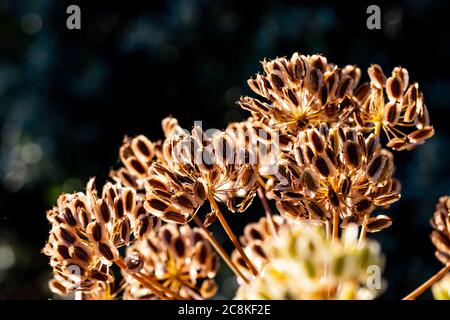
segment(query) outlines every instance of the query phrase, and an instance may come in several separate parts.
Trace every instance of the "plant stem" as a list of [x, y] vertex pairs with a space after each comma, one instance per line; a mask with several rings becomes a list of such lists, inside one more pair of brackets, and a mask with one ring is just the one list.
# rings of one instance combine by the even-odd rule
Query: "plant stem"
[[339, 215], [337, 210], [335, 209], [333, 209], [333, 226], [332, 237], [333, 241], [336, 241], [338, 239], [338, 235], [339, 219]]
[[258, 182], [258, 195], [261, 201], [265, 212], [266, 218], [268, 221], [271, 231], [274, 236], [277, 236], [277, 231], [273, 218], [273, 214], [272, 214], [270, 206], [264, 189], [260, 182]]
[[249, 280], [245, 277], [236, 265], [234, 264], [229, 256], [223, 248], [218, 241], [213, 235], [213, 234], [206, 229], [197, 217], [193, 217], [195, 222], [201, 230], [204, 235], [213, 247], [218, 253], [228, 266], [235, 274], [237, 276], [241, 278], [244, 282], [248, 284]]
[[230, 239], [244, 260], [251, 271], [255, 276], [258, 275], [258, 271], [245, 253], [239, 242], [232, 231], [227, 222], [225, 218], [221, 212], [213, 196], [209, 195], [209, 200], [212, 206], [217, 212], [217, 216], [222, 226]]
[[424, 283], [412, 292], [402, 299], [403, 300], [414, 300], [428, 289], [435, 283], [441, 279], [445, 274], [450, 271], [450, 263], [447, 263], [444, 267]]
[[364, 217], [363, 223], [362, 225], [359, 239], [358, 244], [360, 244], [365, 240], [367, 231], [367, 225], [370, 215], [370, 213], [367, 213]]

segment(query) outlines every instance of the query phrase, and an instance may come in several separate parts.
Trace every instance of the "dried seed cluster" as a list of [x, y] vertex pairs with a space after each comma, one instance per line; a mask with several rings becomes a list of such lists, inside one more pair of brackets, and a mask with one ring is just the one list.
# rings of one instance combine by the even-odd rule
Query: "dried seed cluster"
[[[46, 214], [51, 226], [49, 239], [43, 251], [49, 257], [54, 276], [49, 285], [53, 292], [63, 296], [74, 291], [84, 299], [203, 299], [212, 297], [218, 291], [215, 279], [219, 266], [219, 255], [236, 274], [240, 287], [237, 298], [342, 299], [373, 299], [379, 292], [364, 285], [367, 276], [366, 267], [370, 264], [382, 266], [382, 256], [376, 243], [365, 240], [367, 232], [377, 232], [391, 225], [391, 218], [385, 215], [370, 216], [376, 208], [385, 208], [400, 199], [400, 184], [394, 177], [394, 161], [392, 153], [383, 147], [381, 133], [385, 133], [388, 147], [394, 150], [411, 150], [435, 134], [418, 83], [409, 84], [408, 70], [397, 66], [388, 79], [377, 64], [368, 69], [369, 82], [360, 84], [361, 70], [352, 64], [340, 69], [321, 55], [305, 56], [295, 52], [290, 59], [282, 58], [263, 62], [264, 73], [248, 81], [250, 88], [264, 99], [242, 97], [238, 104], [252, 114], [246, 121], [230, 123], [225, 130], [204, 131], [197, 125], [190, 131], [182, 129], [175, 118], [169, 117], [162, 121], [164, 140], [153, 142], [143, 135], [125, 138], [118, 153], [123, 166], [110, 172], [111, 182], [106, 182], [99, 195], [91, 178], [84, 193], [61, 194], [55, 207]], [[449, 198], [441, 198], [432, 221], [432, 240], [437, 249], [436, 255], [444, 264], [450, 261]], [[225, 207], [232, 212], [244, 212], [251, 204], [257, 193], [261, 198], [266, 216], [244, 227], [243, 236], [237, 239], [221, 211]], [[229, 256], [208, 228], [217, 218], [236, 249]], [[111, 265], [121, 269], [123, 282], [117, 286]], [[269, 200], [273, 200], [280, 214], [271, 214]], [[200, 216], [201, 207], [208, 207], [205, 216]]]
[[279, 299], [302, 300], [346, 299], [357, 300], [372, 299], [378, 295], [380, 291], [368, 285], [367, 279], [370, 275], [367, 271], [367, 266], [377, 266], [382, 270], [384, 263], [379, 244], [373, 241], [366, 240], [358, 244], [357, 237], [358, 231], [356, 226], [350, 227], [339, 241], [328, 241], [322, 229], [304, 224], [285, 224], [281, 229], [278, 237], [271, 243], [266, 241], [266, 247], [272, 257], [271, 261], [264, 266], [259, 276], [252, 280], [249, 285], [241, 285], [237, 293], [237, 299]]
[[109, 268], [111, 264], [119, 259], [119, 247], [128, 246], [134, 238], [146, 238], [160, 224], [159, 219], [147, 213], [143, 208], [143, 201], [136, 194], [134, 189], [107, 183], [102, 190], [102, 194], [98, 195], [94, 185], [95, 181], [93, 177], [87, 184], [86, 193], [64, 194], [59, 197], [56, 206], [47, 212], [47, 217], [52, 226], [49, 239], [43, 251], [50, 259], [50, 264], [53, 268], [54, 278], [50, 283], [51, 290], [59, 294], [64, 295], [73, 291], [79, 291], [87, 293], [97, 291], [102, 282], [113, 282], [114, 277]]
[[[356, 129], [343, 126], [335, 126], [329, 130], [328, 125], [322, 125], [318, 128], [307, 129], [299, 133], [291, 151], [283, 156], [279, 163], [279, 171], [275, 181], [271, 181], [270, 195], [276, 200], [277, 207], [281, 214], [290, 219], [297, 220], [311, 220], [322, 223], [331, 220], [334, 212], [338, 214], [344, 227], [350, 222], [362, 225], [365, 216], [370, 214], [377, 207], [386, 206], [400, 199], [400, 183], [391, 177], [394, 171], [393, 156], [389, 151], [382, 149], [377, 137], [372, 134], [366, 138]], [[386, 216], [379, 216], [368, 219], [367, 228], [369, 232], [379, 231], [391, 224], [390, 218]]]
[[[167, 222], [186, 223], [193, 218], [205, 201], [213, 199], [226, 205], [231, 212], [242, 212], [250, 205], [255, 193], [257, 177], [257, 166], [252, 162], [254, 158], [250, 150], [239, 146], [236, 142], [236, 137], [228, 132], [216, 132], [212, 137], [208, 137], [199, 127], [194, 127], [191, 133], [173, 129], [175, 133], [166, 138], [162, 146], [164, 162], [154, 162], [149, 169], [148, 177], [145, 182], [146, 200], [144, 205], [147, 210]], [[217, 208], [211, 208], [211, 212], [204, 220], [205, 225], [209, 225], [215, 218]]]
[[[137, 241], [127, 249], [128, 257], [139, 256], [133, 261], [139, 261], [138, 265], [142, 265], [142, 273], [154, 278], [163, 286], [171, 289], [186, 299], [205, 299], [214, 296], [217, 290], [217, 285], [214, 279], [219, 267], [218, 257], [213, 250], [198, 228], [191, 228], [187, 225], [165, 224], [155, 236], [148, 239]], [[124, 299], [155, 299], [155, 294], [129, 275], [124, 274], [127, 284], [124, 295]]]
[[360, 84], [361, 71], [358, 67], [350, 65], [340, 68], [328, 62], [326, 58], [320, 55], [306, 56], [294, 53], [290, 59], [282, 58], [262, 62], [265, 74], [258, 74], [255, 79], [248, 80], [249, 87], [256, 93], [266, 99], [267, 103], [251, 97], [243, 97], [240, 101], [241, 107], [252, 112], [253, 118], [267, 123], [270, 127], [295, 136], [304, 129], [314, 127], [322, 123], [332, 124], [341, 123], [356, 127], [364, 132], [374, 132], [379, 137], [383, 129], [389, 141], [387, 146], [396, 150], [409, 150], [422, 143], [434, 134], [422, 94], [417, 83], [409, 84], [409, 74], [405, 68], [397, 67], [392, 71], [391, 77], [387, 78], [379, 65], [372, 65], [368, 70], [370, 81]]

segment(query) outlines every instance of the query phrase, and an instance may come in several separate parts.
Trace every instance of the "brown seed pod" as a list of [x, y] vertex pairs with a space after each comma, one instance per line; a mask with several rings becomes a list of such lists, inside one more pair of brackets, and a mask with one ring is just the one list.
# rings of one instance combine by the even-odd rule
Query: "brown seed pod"
[[381, 67], [379, 65], [375, 64], [368, 69], [368, 73], [371, 80], [371, 82], [376, 88], [380, 89], [384, 88], [384, 87], [386, 83], [386, 77], [383, 72]]
[[383, 215], [377, 215], [379, 216], [373, 217], [368, 219], [367, 226], [367, 231], [371, 233], [379, 232], [380, 231], [392, 225], [392, 222], [390, 217]]

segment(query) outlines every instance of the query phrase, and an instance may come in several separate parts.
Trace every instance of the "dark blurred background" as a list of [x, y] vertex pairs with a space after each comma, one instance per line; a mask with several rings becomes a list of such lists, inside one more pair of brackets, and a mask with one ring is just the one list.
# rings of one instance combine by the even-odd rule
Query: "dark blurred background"
[[[60, 193], [83, 189], [88, 177], [95, 176], [103, 182], [111, 166], [118, 166], [118, 149], [124, 135], [143, 133], [155, 140], [161, 138], [160, 120], [170, 114], [178, 118], [182, 126], [189, 128], [195, 120], [202, 120], [204, 127], [223, 128], [229, 122], [243, 119], [249, 115], [234, 104], [240, 96], [251, 93], [246, 84], [248, 78], [261, 70], [259, 60], [289, 55], [296, 51], [306, 54], [321, 53], [337, 65], [358, 64], [364, 72], [371, 63], [379, 63], [388, 74], [395, 65], [407, 67], [411, 80], [420, 82], [437, 135], [424, 145], [411, 152], [396, 153], [397, 176], [403, 183], [403, 198], [388, 211], [394, 222], [393, 226], [375, 237], [381, 241], [387, 258], [385, 276], [390, 286], [381, 299], [400, 299], [440, 268], [429, 240], [429, 219], [439, 196], [450, 193], [450, 72], [450, 11], [444, 0], [430, 2], [425, 0], [351, 4], [346, 2], [295, 2], [176, 0], [166, 2], [146, 1], [67, 1], [34, 0], [0, 1], [0, 299], [44, 299], [52, 297], [47, 288], [50, 271], [47, 258], [40, 253], [49, 233], [44, 211], [51, 207]], [[263, 212], [257, 200], [246, 214], [229, 216], [238, 233], [246, 221], [256, 220]], [[369, 4], [379, 4], [382, 16], [382, 30], [368, 30], [366, 9]], [[81, 9], [81, 30], [66, 29], [66, 7], [77, 3]], [[222, 287], [219, 297], [231, 297], [236, 284], [225, 270], [221, 275]]]

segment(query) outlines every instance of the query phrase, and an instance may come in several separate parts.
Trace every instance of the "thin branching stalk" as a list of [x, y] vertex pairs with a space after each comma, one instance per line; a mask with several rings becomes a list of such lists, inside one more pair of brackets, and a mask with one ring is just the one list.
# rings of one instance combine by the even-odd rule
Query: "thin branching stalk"
[[270, 227], [272, 233], [275, 237], [277, 235], [277, 231], [273, 219], [273, 215], [263, 186], [259, 181], [258, 184], [258, 195], [262, 203], [266, 217]]
[[429, 279], [416, 289], [401, 300], [414, 300], [428, 289], [435, 283], [441, 279], [445, 275], [450, 271], [450, 263], [447, 263], [444, 267]]
[[217, 203], [212, 195], [210, 195], [209, 200], [212, 206], [216, 212], [218, 218], [222, 226], [235, 247], [238, 251], [251, 271], [255, 276], [259, 274], [257, 270], [246, 254], [236, 237], [231, 229], [217, 204]]
[[235, 274], [237, 277], [241, 278], [244, 282], [248, 284], [249, 280], [245, 277], [239, 269], [233, 262], [229, 256], [224, 249], [210, 231], [207, 230], [196, 216], [195, 215], [194, 220], [195, 222], [201, 230], [203, 234], [216, 251], [221, 257], [223, 260], [228, 266]]

